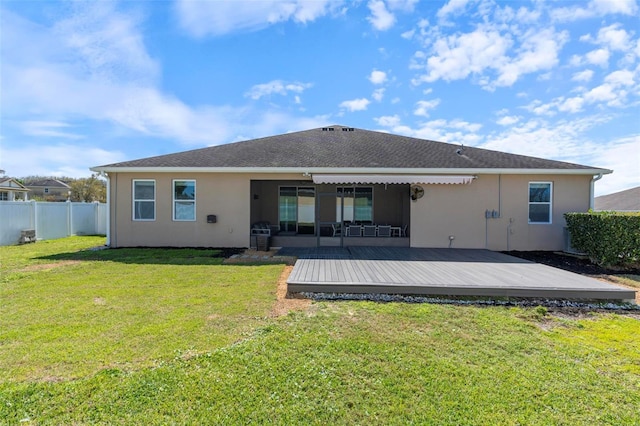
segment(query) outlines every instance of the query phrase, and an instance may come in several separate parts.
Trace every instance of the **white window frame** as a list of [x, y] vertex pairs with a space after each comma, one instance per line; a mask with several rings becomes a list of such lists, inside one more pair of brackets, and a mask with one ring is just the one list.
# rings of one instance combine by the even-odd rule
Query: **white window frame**
[[0, 201], [8, 201], [9, 199], [9, 192], [7, 191], [0, 191]]
[[[135, 221], [147, 221], [147, 222], [156, 220], [156, 197], [157, 185], [155, 179], [132, 179], [132, 220]], [[153, 199], [135, 199], [135, 188], [137, 182], [153, 182]], [[153, 201], [153, 218], [136, 218], [136, 202], [141, 201], [148, 202]]]
[[[172, 220], [180, 222], [192, 222], [196, 221], [197, 217], [197, 207], [196, 203], [197, 195], [197, 188], [195, 179], [173, 179], [171, 188], [172, 192]], [[193, 200], [176, 199], [175, 195], [175, 188], [176, 182], [193, 182], [194, 192], [194, 196]], [[176, 218], [176, 202], [185, 203], [189, 203], [189, 202], [193, 204], [193, 219], [180, 219]]]
[[[552, 224], [553, 216], [553, 182], [533, 181], [528, 183], [527, 190], [527, 199], [528, 203], [527, 216], [529, 224], [542, 225], [547, 225]], [[549, 202], [531, 202], [530, 199], [531, 184], [540, 184], [549, 185]], [[549, 205], [549, 214], [548, 221], [542, 222], [532, 222], [530, 219], [530, 209], [532, 205]]]

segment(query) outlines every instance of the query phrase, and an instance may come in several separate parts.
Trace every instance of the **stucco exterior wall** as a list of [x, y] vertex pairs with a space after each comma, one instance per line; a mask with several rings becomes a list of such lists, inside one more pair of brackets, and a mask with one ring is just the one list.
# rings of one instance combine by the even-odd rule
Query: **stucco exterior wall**
[[[163, 247], [249, 247], [249, 236], [251, 209], [251, 179], [270, 179], [273, 175], [191, 173], [110, 173], [110, 243], [112, 247], [131, 247], [140, 246]], [[156, 179], [156, 217], [154, 221], [133, 221], [132, 191], [134, 179]], [[173, 198], [173, 179], [196, 179], [196, 221], [174, 221], [172, 208]], [[210, 213], [217, 216], [217, 223], [207, 223], [207, 217]], [[282, 175], [278, 178], [301, 179], [300, 175]]]
[[[469, 185], [424, 185], [425, 196], [415, 202], [409, 201], [409, 194], [398, 186], [376, 186], [374, 194], [374, 220], [379, 223], [397, 220], [398, 216], [403, 216], [402, 223], [408, 224], [411, 247], [447, 247], [466, 248], [487, 248], [493, 250], [562, 250], [563, 244], [564, 212], [588, 210], [591, 176], [557, 175], [481, 175]], [[110, 173], [110, 243], [112, 247], [156, 246], [163, 247], [248, 247], [250, 243], [249, 228], [253, 220], [269, 220], [277, 225], [277, 189], [280, 184], [288, 185], [313, 186], [310, 178], [296, 174], [171, 173]], [[528, 186], [529, 182], [549, 182], [553, 183], [551, 224], [528, 224]], [[172, 220], [173, 179], [196, 179], [196, 220], [182, 222]], [[154, 221], [133, 221], [132, 191], [134, 179], [156, 179], [156, 217]], [[322, 202], [321, 220], [336, 215], [332, 202]], [[498, 212], [498, 218], [485, 219], [485, 210]], [[217, 215], [217, 223], [206, 223], [208, 214]], [[326, 192], [327, 188], [319, 188], [318, 192]], [[261, 203], [252, 203], [256, 196]]]
[[[411, 247], [422, 247], [487, 248], [493, 250], [561, 250], [563, 246], [563, 228], [566, 224], [563, 216], [564, 212], [579, 211], [587, 211], [589, 207], [590, 187], [591, 176], [555, 175], [546, 176], [534, 175], [481, 175], [469, 185], [424, 185], [425, 193], [424, 197], [411, 204]], [[528, 188], [529, 182], [552, 182], [552, 224], [528, 224]], [[498, 218], [485, 219], [486, 210], [497, 211]]]

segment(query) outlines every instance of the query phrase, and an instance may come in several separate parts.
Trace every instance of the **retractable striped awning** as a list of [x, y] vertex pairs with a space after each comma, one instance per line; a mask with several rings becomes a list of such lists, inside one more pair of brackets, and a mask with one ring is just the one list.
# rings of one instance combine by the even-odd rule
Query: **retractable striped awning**
[[313, 174], [313, 182], [317, 184], [468, 184], [476, 177], [469, 175], [459, 175], [455, 176], [451, 175], [357, 175], [353, 174], [341, 175]]

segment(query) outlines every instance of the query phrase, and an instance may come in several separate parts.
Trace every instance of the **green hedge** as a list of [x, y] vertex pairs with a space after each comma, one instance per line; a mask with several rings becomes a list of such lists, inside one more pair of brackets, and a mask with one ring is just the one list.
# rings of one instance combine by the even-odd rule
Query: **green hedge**
[[587, 254], [594, 263], [606, 266], [637, 266], [640, 262], [640, 213], [595, 212], [587, 213], [565, 213], [565, 217], [571, 238], [571, 243], [574, 248]]

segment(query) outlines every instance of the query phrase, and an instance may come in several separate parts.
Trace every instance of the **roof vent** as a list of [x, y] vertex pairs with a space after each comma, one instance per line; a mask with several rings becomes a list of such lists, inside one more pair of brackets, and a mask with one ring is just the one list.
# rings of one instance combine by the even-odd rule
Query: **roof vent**
[[334, 128], [332, 127], [324, 127], [323, 126], [322, 131], [334, 131]]
[[342, 131], [354, 131], [354, 128], [342, 128]]

